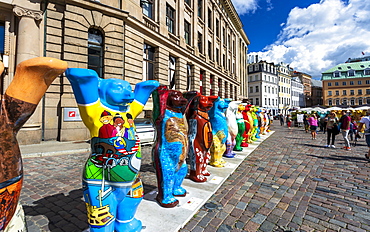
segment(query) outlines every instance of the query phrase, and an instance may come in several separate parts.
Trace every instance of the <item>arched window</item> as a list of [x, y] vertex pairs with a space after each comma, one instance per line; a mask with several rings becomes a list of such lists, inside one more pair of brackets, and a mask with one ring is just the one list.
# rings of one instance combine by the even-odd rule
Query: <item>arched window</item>
[[328, 101], [328, 105], [330, 106], [334, 105], [332, 103], [332, 99], [329, 99]]
[[104, 75], [104, 69], [103, 71], [104, 63], [104, 40], [102, 32], [99, 30], [94, 28], [90, 28], [88, 31], [88, 68], [96, 71], [99, 77], [103, 77]]

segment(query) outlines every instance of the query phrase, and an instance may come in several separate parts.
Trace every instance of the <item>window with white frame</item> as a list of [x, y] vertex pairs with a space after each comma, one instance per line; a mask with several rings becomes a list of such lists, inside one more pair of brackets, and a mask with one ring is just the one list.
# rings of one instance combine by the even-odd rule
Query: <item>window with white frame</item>
[[169, 32], [173, 34], [175, 34], [175, 11], [168, 3], [166, 6], [166, 24]]
[[175, 89], [176, 87], [176, 58], [171, 56], [169, 58], [169, 72], [168, 77], [169, 89]]
[[146, 44], [144, 44], [143, 55], [143, 80], [153, 80], [154, 78], [154, 71], [155, 53], [155, 49], [153, 46]]
[[104, 74], [104, 40], [103, 33], [98, 29], [94, 28], [90, 28], [88, 31], [88, 69], [91, 69], [96, 71], [99, 77], [103, 78]]
[[154, 1], [152, 0], [146, 0], [144, 1], [140, 1], [140, 4], [142, 8], [142, 13], [148, 17], [152, 19], [153, 19], [153, 9]]
[[355, 76], [355, 70], [351, 69], [352, 70], [348, 70], [348, 76]]

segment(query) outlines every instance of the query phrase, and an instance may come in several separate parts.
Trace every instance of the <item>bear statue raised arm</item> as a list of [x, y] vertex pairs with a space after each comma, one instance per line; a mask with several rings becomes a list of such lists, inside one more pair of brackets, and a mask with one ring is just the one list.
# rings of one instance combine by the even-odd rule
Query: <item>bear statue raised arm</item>
[[73, 68], [66, 71], [66, 76], [71, 83], [83, 122], [90, 132], [91, 140], [91, 154], [86, 163], [83, 172], [83, 192], [86, 203], [88, 220], [91, 232], [98, 231], [115, 231], [119, 232], [130, 231], [141, 231], [142, 223], [134, 217], [137, 208], [143, 196], [143, 189], [141, 181], [138, 177], [141, 161], [141, 152], [140, 141], [135, 132], [135, 127], [133, 121], [142, 111], [153, 90], [159, 86], [158, 82], [153, 80], [141, 82], [136, 85], [133, 93], [129, 82], [119, 79], [105, 79], [99, 78], [96, 72], [88, 69]]
[[[17, 206], [21, 190], [23, 178], [23, 168], [21, 155], [16, 136], [18, 132], [34, 112], [40, 100], [54, 79], [65, 71], [67, 67], [67, 63], [57, 59], [46, 57], [40, 57], [27, 60], [22, 62], [17, 66], [15, 75], [4, 95], [1, 96], [0, 111], [0, 205], [0, 231], [4, 231], [14, 214]], [[0, 76], [4, 69], [2, 62], [0, 62]]]

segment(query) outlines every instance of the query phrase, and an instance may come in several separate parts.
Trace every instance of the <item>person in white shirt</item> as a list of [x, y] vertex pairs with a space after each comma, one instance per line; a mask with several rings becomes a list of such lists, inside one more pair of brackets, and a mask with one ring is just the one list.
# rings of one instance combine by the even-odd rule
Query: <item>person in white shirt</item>
[[362, 117], [359, 123], [358, 128], [358, 132], [363, 131], [364, 131], [365, 135], [365, 139], [368, 147], [369, 147], [369, 150], [367, 154], [365, 154], [365, 158], [370, 161], [370, 108], [367, 112], [366, 116]]

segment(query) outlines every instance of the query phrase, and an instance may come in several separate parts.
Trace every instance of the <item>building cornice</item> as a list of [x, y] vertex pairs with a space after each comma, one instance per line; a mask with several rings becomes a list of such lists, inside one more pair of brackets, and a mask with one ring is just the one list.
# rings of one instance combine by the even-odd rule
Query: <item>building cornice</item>
[[235, 26], [235, 27], [248, 46], [250, 43], [250, 42], [243, 28], [243, 25], [240, 18], [233, 5], [231, 1], [232, 0], [222, 0], [222, 4], [224, 4], [226, 11], [227, 9], [227, 14], [229, 15], [231, 20]]
[[[93, 10], [98, 9], [98, 11], [107, 15], [111, 15], [116, 17], [119, 16], [126, 18], [129, 16], [129, 12], [121, 10], [122, 9], [117, 8], [107, 5], [101, 3], [97, 1], [90, 1], [72, 0], [66, 0], [64, 1], [68, 4], [79, 6], [80, 6], [86, 9], [90, 9]], [[97, 7], [97, 5], [99, 6], [101, 7]]]

